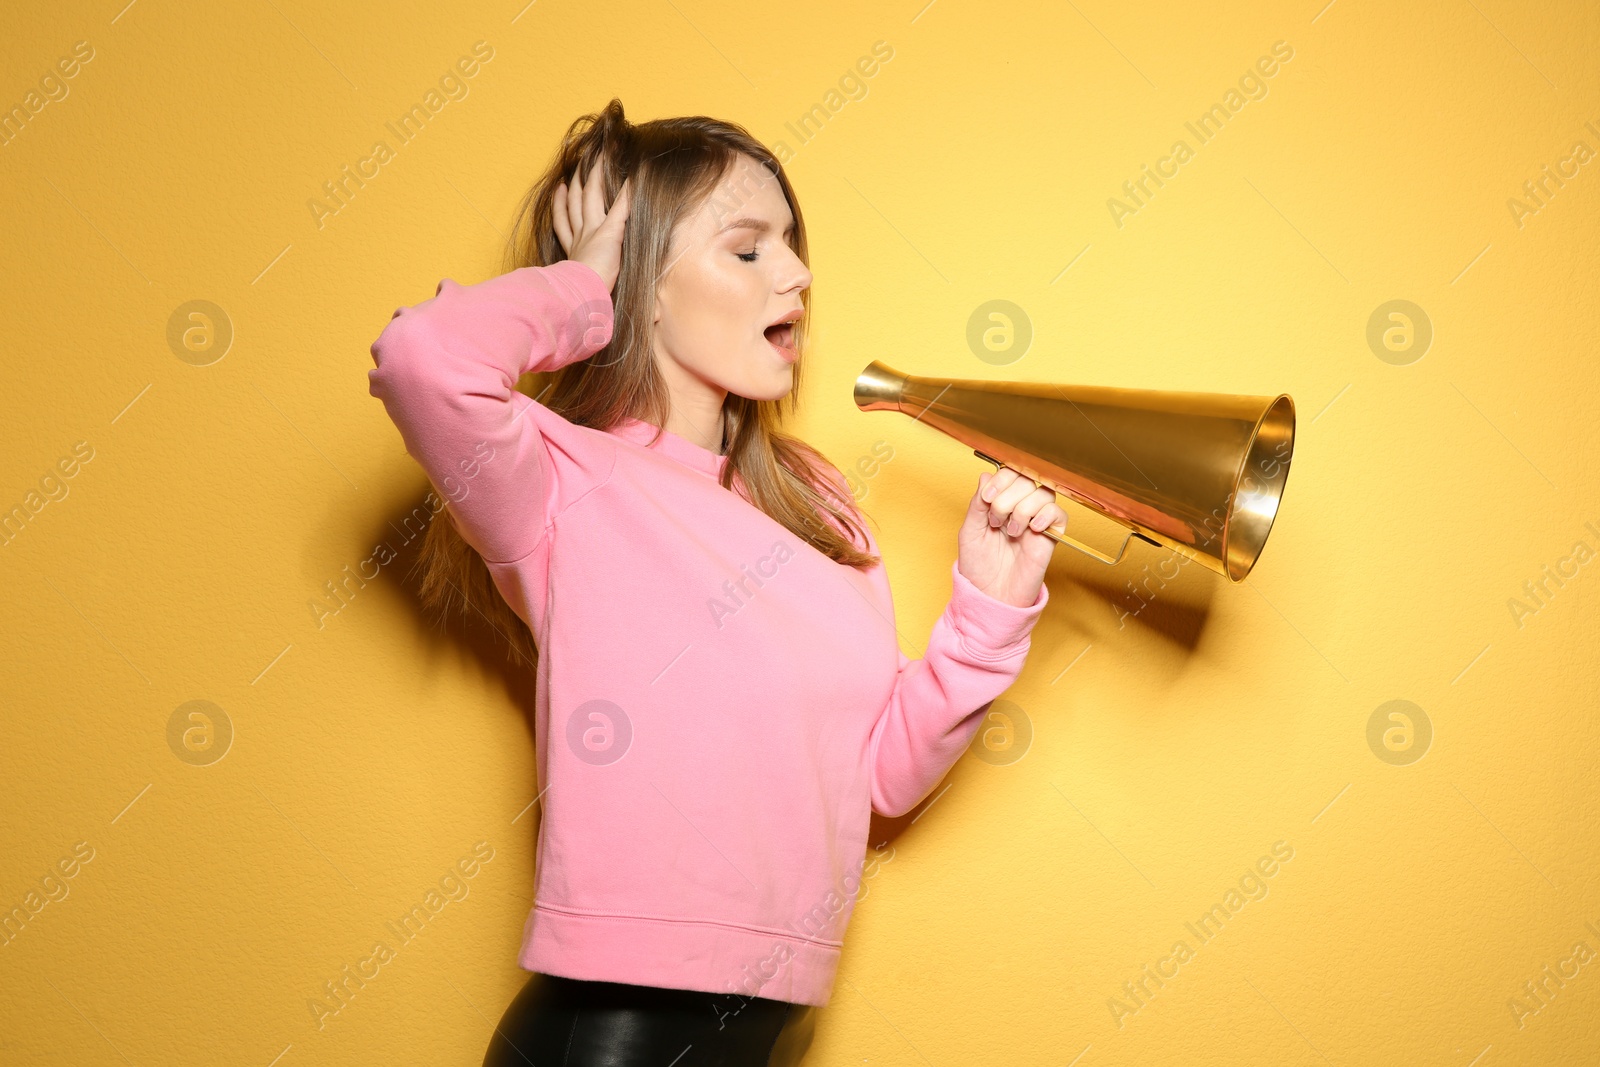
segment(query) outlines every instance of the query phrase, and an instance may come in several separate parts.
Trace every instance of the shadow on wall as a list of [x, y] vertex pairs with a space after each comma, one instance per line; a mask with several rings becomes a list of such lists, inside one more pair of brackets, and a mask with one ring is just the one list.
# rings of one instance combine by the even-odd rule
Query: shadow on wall
[[[465, 652], [483, 673], [498, 679], [507, 697], [524, 713], [528, 726], [528, 744], [532, 751], [535, 702], [535, 662], [507, 650], [507, 642], [493, 631], [487, 618], [475, 612], [467, 616], [455, 605], [444, 619], [424, 607], [420, 594], [420, 555], [424, 535], [432, 522], [450, 522], [443, 509], [444, 501], [424, 478], [418, 491], [385, 508], [387, 512], [360, 542], [372, 546], [359, 562], [346, 566], [324, 583], [307, 606], [315, 625], [331, 628], [363, 615], [363, 602], [377, 599], [383, 589], [405, 601], [414, 620], [427, 671], [432, 671]], [[348, 515], [330, 516], [329, 540], [341, 540], [355, 523]], [[449, 707], [441, 707], [437, 714], [450, 714]]]
[[[892, 849], [923, 814], [932, 808], [943, 791], [981, 768], [967, 767], [967, 755], [988, 764], [1008, 764], [1024, 757], [1032, 742], [1034, 718], [1029, 711], [1057, 716], [1069, 715], [1065, 694], [1047, 688], [1082, 654], [1099, 644], [1137, 648], [1145, 632], [1160, 638], [1171, 653], [1164, 658], [1141, 657], [1142, 680], [1166, 688], [1180, 684], [1209, 621], [1211, 604], [1227, 581], [1187, 557], [1163, 547], [1146, 546], [1135, 539], [1118, 565], [1105, 565], [1067, 546], [1058, 546], [1045, 575], [1052, 602], [1033, 633], [1026, 673], [1044, 681], [1043, 704], [1028, 711], [1003, 696], [992, 702], [972, 746], [922, 802], [905, 814], [892, 818], [873, 813], [867, 841], [870, 849]], [[1107, 536], [1091, 523], [1113, 525], [1097, 516], [1075, 528], [1084, 508], [1069, 508], [1069, 532], [1098, 547], [1107, 548]], [[1051, 708], [1052, 696], [1062, 702]]]

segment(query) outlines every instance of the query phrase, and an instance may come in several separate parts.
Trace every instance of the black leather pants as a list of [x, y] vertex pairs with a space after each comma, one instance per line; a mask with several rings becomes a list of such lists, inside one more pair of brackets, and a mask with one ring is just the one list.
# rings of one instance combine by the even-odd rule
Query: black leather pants
[[485, 1055], [483, 1067], [743, 1067], [796, 1067], [812, 1041], [817, 1008], [764, 998], [575, 979], [534, 973], [503, 1015]]

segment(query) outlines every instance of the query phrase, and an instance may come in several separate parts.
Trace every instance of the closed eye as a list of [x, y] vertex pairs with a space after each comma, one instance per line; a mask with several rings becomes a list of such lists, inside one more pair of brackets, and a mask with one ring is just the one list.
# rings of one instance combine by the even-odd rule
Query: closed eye
[[758, 251], [753, 251], [746, 253], [736, 253], [741, 260], [745, 262], [754, 262], [758, 257]]

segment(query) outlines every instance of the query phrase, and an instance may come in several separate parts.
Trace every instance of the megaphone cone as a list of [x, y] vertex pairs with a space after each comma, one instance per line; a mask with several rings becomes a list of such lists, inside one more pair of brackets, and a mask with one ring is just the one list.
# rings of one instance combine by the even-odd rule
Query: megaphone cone
[[874, 361], [858, 376], [853, 397], [862, 411], [896, 410], [971, 447], [980, 458], [1011, 468], [1118, 523], [1127, 531], [1114, 557], [1066, 535], [1064, 523], [1046, 529], [1048, 535], [1109, 564], [1120, 561], [1131, 536], [1173, 549], [1238, 583], [1255, 565], [1277, 514], [1293, 452], [1295, 418], [1292, 398], [1165, 391], [1047, 383], [1012, 383], [911, 376]]

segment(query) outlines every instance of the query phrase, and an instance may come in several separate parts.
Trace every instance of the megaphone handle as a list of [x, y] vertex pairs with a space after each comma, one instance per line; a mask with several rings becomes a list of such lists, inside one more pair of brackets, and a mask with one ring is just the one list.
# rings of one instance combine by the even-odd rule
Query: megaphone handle
[[[1043, 532], [1058, 542], [1067, 544], [1092, 557], [1109, 565], [1114, 565], [1120, 562], [1128, 544], [1133, 535], [1133, 531], [1127, 531], [1115, 557], [1109, 556], [1086, 544], [1068, 536], [1063, 532], [1058, 533], [1058, 526], [1047, 527]], [[1059, 529], [1065, 531], [1064, 523]]]
[[[1108, 565], [1114, 565], [1120, 562], [1135, 531], [1125, 527], [1125, 536], [1115, 556], [1110, 556], [1066, 534], [1066, 523], [1046, 527], [1042, 532], [1058, 542], [1066, 544]], [[975, 455], [994, 464], [998, 470], [1003, 464], [998, 460], [974, 449]], [[1028, 477], [1038, 486], [1042, 485], [1037, 478]]]

